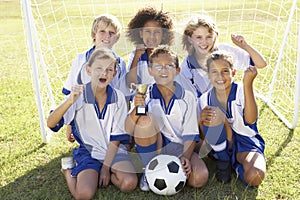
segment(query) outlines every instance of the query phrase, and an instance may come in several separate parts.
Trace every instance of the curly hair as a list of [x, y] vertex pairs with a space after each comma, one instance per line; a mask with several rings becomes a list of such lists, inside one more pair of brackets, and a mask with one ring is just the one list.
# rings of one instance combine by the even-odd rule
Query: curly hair
[[154, 21], [158, 22], [161, 26], [163, 30], [163, 38], [161, 44], [165, 44], [170, 45], [172, 44], [174, 38], [174, 34], [172, 31], [173, 27], [173, 23], [171, 18], [168, 14], [168, 12], [164, 12], [161, 10], [159, 11], [152, 7], [146, 7], [141, 9], [136, 13], [136, 14], [130, 21], [128, 25], [128, 29], [126, 34], [130, 41], [134, 43], [135, 45], [140, 44], [144, 43], [143, 42], [142, 38], [140, 38], [140, 32], [141, 28], [143, 28], [146, 23], [150, 21]]

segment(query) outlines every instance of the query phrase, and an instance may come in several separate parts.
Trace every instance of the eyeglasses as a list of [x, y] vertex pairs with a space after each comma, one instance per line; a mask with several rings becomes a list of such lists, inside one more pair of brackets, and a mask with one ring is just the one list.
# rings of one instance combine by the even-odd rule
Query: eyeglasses
[[161, 65], [159, 64], [153, 64], [152, 68], [157, 71], [161, 71], [163, 68], [169, 71], [171, 71], [175, 69], [176, 67], [176, 65], [172, 63], [172, 64]]

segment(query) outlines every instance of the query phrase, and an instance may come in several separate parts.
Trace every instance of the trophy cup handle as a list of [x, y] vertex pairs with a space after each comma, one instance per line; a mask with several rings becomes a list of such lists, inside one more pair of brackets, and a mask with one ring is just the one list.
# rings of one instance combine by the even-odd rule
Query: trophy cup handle
[[135, 83], [130, 83], [130, 91], [131, 93], [136, 90], [137, 90], [137, 84]]

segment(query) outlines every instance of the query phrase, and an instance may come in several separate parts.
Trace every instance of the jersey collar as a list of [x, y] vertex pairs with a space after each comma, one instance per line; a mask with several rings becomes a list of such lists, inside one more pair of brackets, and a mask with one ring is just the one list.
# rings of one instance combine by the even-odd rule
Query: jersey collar
[[149, 62], [149, 58], [146, 50], [141, 56], [140, 59], [141, 61], [145, 61]]
[[[84, 99], [86, 103], [90, 104], [94, 104], [96, 102], [95, 97], [92, 91], [91, 82], [90, 82], [86, 84], [85, 91], [83, 94], [84, 94]], [[106, 104], [109, 104], [117, 102], [117, 97], [116, 93], [115, 93], [113, 88], [109, 85], [107, 87], [107, 97]]]
[[[184, 90], [181, 85], [174, 81], [174, 82], [176, 89], [174, 94], [172, 98], [173, 99], [182, 99], [184, 94]], [[154, 83], [150, 92], [150, 98], [157, 99], [163, 99], [163, 98], [158, 88], [156, 82], [155, 85]]]
[[202, 68], [198, 63], [194, 55], [193, 53], [193, 55], [189, 55], [187, 58], [187, 63], [189, 68], [192, 69], [202, 69]]

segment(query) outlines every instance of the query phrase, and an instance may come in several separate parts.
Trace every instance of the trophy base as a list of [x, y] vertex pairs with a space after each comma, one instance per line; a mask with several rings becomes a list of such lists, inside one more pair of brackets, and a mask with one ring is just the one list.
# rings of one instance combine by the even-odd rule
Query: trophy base
[[145, 106], [137, 106], [136, 109], [136, 115], [141, 116], [147, 115], [146, 114], [147, 111]]

